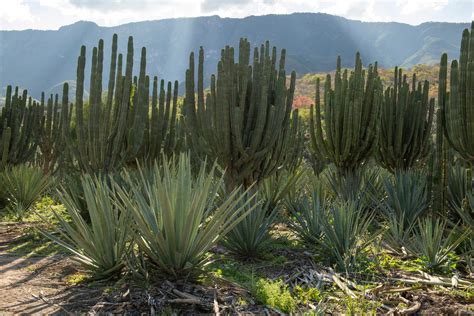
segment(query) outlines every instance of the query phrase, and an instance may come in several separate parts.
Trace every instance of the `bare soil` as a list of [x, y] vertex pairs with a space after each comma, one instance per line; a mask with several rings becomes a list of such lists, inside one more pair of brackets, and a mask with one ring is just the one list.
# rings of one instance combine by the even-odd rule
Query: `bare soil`
[[32, 256], [24, 256], [9, 252], [21, 236], [25, 225], [17, 224], [0, 223], [0, 315], [25, 314], [67, 314], [73, 312], [82, 312], [87, 310], [97, 302], [97, 295], [101, 290], [79, 286], [70, 286], [67, 282], [68, 277], [78, 272], [77, 268], [71, 260], [63, 255], [55, 255], [46, 257]]

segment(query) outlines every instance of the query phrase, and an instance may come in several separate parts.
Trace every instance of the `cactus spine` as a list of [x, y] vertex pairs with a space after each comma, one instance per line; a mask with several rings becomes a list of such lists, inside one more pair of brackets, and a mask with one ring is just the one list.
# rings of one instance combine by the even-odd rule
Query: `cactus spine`
[[380, 132], [378, 146], [378, 160], [381, 165], [392, 172], [399, 170], [406, 170], [411, 168], [424, 161], [429, 153], [431, 130], [433, 118], [435, 99], [428, 99], [429, 85], [428, 81], [417, 83], [415, 73], [412, 79], [412, 89], [408, 83], [406, 75], [402, 75], [402, 70], [396, 67], [394, 77], [394, 86], [386, 89], [381, 110], [381, 119]]
[[286, 164], [288, 156], [284, 154], [296, 140], [299, 121], [297, 110], [291, 111], [295, 86], [295, 72], [291, 74], [290, 84], [287, 88], [285, 66], [285, 49], [281, 52], [279, 65], [276, 69], [277, 56], [276, 48], [270, 49], [269, 41], [254, 50], [253, 66], [250, 66], [250, 43], [245, 39], [240, 40], [238, 61], [234, 61], [234, 48], [227, 46], [221, 52], [221, 59], [218, 64], [217, 76], [211, 75], [210, 89], [205, 97], [203, 76], [204, 50], [200, 48], [198, 64], [197, 97], [194, 80], [195, 76], [194, 53], [190, 55], [189, 67], [186, 73], [186, 94], [184, 104], [185, 123], [192, 146], [195, 151], [217, 160], [222, 167], [226, 168], [226, 184], [229, 189], [239, 185], [248, 186], [265, 178]]
[[380, 108], [382, 100], [382, 85], [377, 73], [377, 64], [374, 66], [370, 65], [367, 71], [363, 70], [359, 53], [356, 53], [355, 70], [349, 75], [347, 70], [341, 71], [341, 60], [338, 56], [334, 90], [331, 85], [331, 76], [327, 74], [324, 90], [324, 117], [321, 112], [320, 87], [319, 77], [316, 83], [315, 114], [312, 106], [310, 112], [310, 131], [313, 154], [318, 159], [322, 161], [328, 160], [335, 164], [340, 174], [344, 175], [352, 173], [370, 157], [377, 142], [377, 134]]

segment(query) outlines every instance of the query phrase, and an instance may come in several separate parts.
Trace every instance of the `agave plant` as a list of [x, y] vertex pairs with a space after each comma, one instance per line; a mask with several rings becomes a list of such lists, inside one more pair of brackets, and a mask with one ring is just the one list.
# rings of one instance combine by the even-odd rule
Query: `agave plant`
[[464, 258], [468, 268], [472, 275], [474, 272], [474, 195], [471, 191], [466, 197], [462, 206], [463, 207], [458, 208], [457, 211], [462, 220], [463, 228], [469, 232], [468, 239], [466, 243], [464, 243], [464, 248], [462, 254]]
[[271, 176], [264, 179], [260, 184], [258, 190], [259, 194], [267, 205], [268, 210], [272, 211], [279, 205], [281, 201], [285, 199], [288, 195], [293, 193], [296, 188], [300, 187], [303, 180], [304, 182], [303, 171], [304, 169], [300, 168], [300, 169], [293, 172], [290, 172], [286, 170], [282, 170], [276, 173]]
[[187, 155], [181, 154], [178, 159], [169, 161], [165, 158], [162, 167], [156, 164], [148, 171], [139, 168], [140, 178], [136, 180], [126, 173], [124, 178], [131, 189], [117, 188], [124, 208], [130, 210], [133, 216], [137, 236], [136, 241], [139, 247], [156, 266], [167, 275], [176, 279], [195, 277], [209, 260], [206, 254], [217, 242], [249, 214], [257, 205], [246, 207], [253, 197], [245, 201], [248, 197], [248, 191], [241, 193], [240, 188], [233, 191], [225, 197], [219, 197], [219, 192], [224, 183], [223, 176], [215, 178], [214, 173], [217, 166], [213, 165], [209, 173], [206, 172], [206, 167], [203, 163], [196, 176], [192, 173], [191, 162]]
[[469, 182], [468, 179], [468, 171], [466, 167], [464, 167], [462, 163], [459, 161], [451, 165], [450, 164], [447, 174], [447, 178], [448, 182], [447, 187], [447, 206], [451, 214], [452, 215], [457, 213], [457, 211], [463, 207], [463, 202], [467, 195]]
[[0, 174], [0, 181], [2, 188], [0, 191], [4, 191], [8, 201], [7, 210], [19, 220], [21, 220], [25, 214], [31, 207], [41, 196], [45, 192], [49, 189], [52, 184], [52, 179], [48, 174], [44, 174], [39, 168], [30, 167], [26, 165], [20, 165], [7, 168]]
[[248, 258], [256, 258], [262, 255], [264, 251], [268, 248], [272, 240], [270, 230], [278, 213], [278, 208], [271, 209], [269, 204], [255, 198], [253, 201], [250, 197], [246, 199], [252, 201], [244, 207], [240, 207], [245, 201], [244, 199], [237, 207], [242, 208], [241, 212], [246, 212], [248, 208], [253, 208], [255, 209], [239, 223], [225, 236], [224, 241], [225, 247], [238, 256]]
[[429, 206], [427, 183], [425, 175], [419, 171], [400, 171], [395, 174], [393, 178], [384, 178], [383, 183], [387, 196], [381, 205], [381, 209], [388, 225], [388, 229], [385, 235], [385, 240], [395, 251], [400, 249], [408, 244], [417, 221], [425, 212]]
[[355, 202], [359, 207], [372, 209], [376, 206], [374, 201], [380, 201], [383, 196], [383, 187], [380, 179], [383, 178], [381, 168], [376, 167], [372, 168], [366, 167], [357, 168], [354, 172], [343, 175], [332, 165], [323, 171], [322, 178], [332, 198], [341, 202]]
[[340, 203], [335, 203], [330, 207], [329, 216], [322, 217], [322, 226], [323, 237], [320, 242], [320, 244], [330, 256], [331, 260], [336, 263], [338, 268], [342, 271], [351, 271], [357, 266], [357, 262], [361, 254], [363, 254], [378, 235], [378, 233], [371, 233], [369, 229], [374, 217], [373, 213], [371, 213], [357, 205], [354, 201]]
[[320, 242], [323, 235], [323, 231], [322, 226], [323, 218], [328, 216], [327, 210], [328, 206], [327, 198], [319, 181], [312, 181], [310, 197], [303, 193], [297, 200], [291, 200], [287, 199], [286, 205], [291, 217], [287, 225], [309, 246], [315, 246]]
[[443, 219], [430, 217], [426, 217], [426, 218], [418, 220], [417, 226], [414, 232], [414, 237], [407, 248], [413, 255], [420, 256], [426, 268], [430, 271], [436, 271], [446, 266], [450, 260], [450, 255], [465, 239], [470, 233], [469, 231], [459, 232], [456, 226], [451, 229], [448, 228], [447, 221]]
[[[84, 201], [80, 200], [69, 191], [63, 187], [58, 192], [58, 197], [65, 207], [72, 222], [67, 221], [58, 214], [54, 213], [59, 223], [57, 231], [59, 237], [44, 230], [40, 231], [45, 235], [75, 255], [75, 259], [93, 274], [96, 279], [105, 278], [120, 273], [124, 265], [125, 257], [130, 250], [131, 217], [125, 208], [120, 208], [115, 189], [116, 183], [112, 176], [95, 176], [85, 175], [80, 179], [80, 184], [83, 194]], [[84, 207], [84, 202], [88, 213], [88, 221], [83, 217]]]

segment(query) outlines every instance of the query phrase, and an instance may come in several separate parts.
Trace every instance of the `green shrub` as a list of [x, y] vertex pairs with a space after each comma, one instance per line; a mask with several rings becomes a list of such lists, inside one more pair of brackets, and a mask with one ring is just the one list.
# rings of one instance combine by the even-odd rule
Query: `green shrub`
[[287, 200], [287, 208], [291, 216], [288, 221], [288, 226], [309, 246], [315, 247], [321, 240], [323, 233], [322, 222], [324, 217], [328, 216], [327, 211], [328, 205], [327, 198], [319, 181], [313, 181], [310, 192], [311, 197], [309, 197], [305, 194], [301, 194], [296, 200]]
[[416, 171], [396, 172], [393, 178], [385, 178], [383, 182], [387, 196], [383, 202], [381, 208], [387, 224], [388, 228], [384, 239], [393, 249], [398, 250], [409, 242], [418, 219], [425, 213], [429, 206], [427, 184], [426, 178], [423, 173]]
[[19, 165], [5, 169], [0, 175], [0, 182], [4, 192], [6, 193], [8, 204], [6, 208], [8, 212], [17, 218], [17, 220], [21, 220], [25, 214], [29, 211], [32, 205], [49, 189], [52, 184], [52, 179], [48, 174], [44, 174], [40, 169], [23, 165]]
[[455, 215], [454, 216], [456, 220], [460, 218], [456, 217], [457, 211], [463, 207], [463, 202], [467, 195], [469, 182], [467, 169], [459, 162], [449, 165], [447, 175], [448, 184], [447, 185], [447, 205], [451, 216]]
[[182, 154], [176, 161], [164, 161], [161, 168], [156, 163], [151, 170], [139, 170], [141, 176], [138, 181], [126, 173], [124, 178], [131, 189], [117, 188], [124, 210], [128, 210], [133, 214], [137, 236], [136, 241], [141, 249], [153, 263], [157, 265], [163, 273], [176, 279], [193, 277], [200, 273], [203, 266], [209, 262], [206, 252], [212, 247], [252, 211], [253, 207], [246, 208], [252, 199], [242, 202], [248, 195], [246, 191], [243, 195], [238, 188], [225, 197], [218, 197], [220, 189], [224, 184], [223, 177], [217, 178], [213, 175], [217, 167], [215, 163], [208, 174], [204, 163], [196, 175], [193, 175], [189, 156]]
[[246, 206], [236, 205], [240, 208], [242, 213], [246, 213], [248, 209], [254, 208], [247, 216], [230, 231], [225, 235], [224, 242], [225, 247], [235, 254], [242, 257], [253, 258], [260, 257], [268, 247], [272, 240], [270, 233], [270, 230], [278, 213], [277, 207], [272, 210], [269, 208], [268, 203], [263, 203], [259, 200], [247, 198], [252, 201], [249, 204], [244, 201], [238, 204], [247, 204]]
[[280, 280], [272, 282], [264, 279], [257, 280], [255, 287], [255, 295], [257, 299], [264, 304], [268, 305], [281, 311], [281, 312], [288, 313], [296, 311], [297, 304], [296, 300], [292, 296], [287, 286]]
[[447, 226], [447, 221], [437, 218], [427, 217], [427, 218], [419, 220], [416, 228], [412, 242], [408, 244], [408, 249], [414, 256], [419, 256], [426, 269], [429, 271], [439, 271], [446, 267], [451, 260], [451, 257], [455, 250], [462, 242], [466, 238], [470, 232], [466, 230], [462, 233], [457, 231], [457, 226], [451, 229]]
[[[58, 193], [58, 197], [65, 207], [70, 218], [70, 222], [57, 213], [54, 213], [59, 223], [57, 231], [60, 237], [43, 230], [42, 233], [56, 242], [75, 255], [75, 259], [93, 274], [97, 278], [104, 278], [119, 273], [123, 267], [126, 254], [130, 251], [131, 216], [125, 207], [121, 207], [116, 195], [116, 183], [111, 176], [95, 176], [85, 175], [81, 178], [80, 185], [84, 194], [84, 201], [79, 200], [77, 196], [72, 196], [70, 192], [63, 187]], [[82, 216], [84, 209], [84, 202], [88, 213], [89, 222]]]
[[338, 270], [343, 271], [353, 271], [357, 266], [358, 260], [377, 236], [377, 233], [372, 233], [368, 230], [374, 218], [373, 214], [363, 209], [354, 202], [347, 202], [343, 203], [335, 203], [330, 207], [329, 216], [322, 217], [322, 225], [323, 237], [320, 244], [329, 256], [330, 261], [336, 263]]

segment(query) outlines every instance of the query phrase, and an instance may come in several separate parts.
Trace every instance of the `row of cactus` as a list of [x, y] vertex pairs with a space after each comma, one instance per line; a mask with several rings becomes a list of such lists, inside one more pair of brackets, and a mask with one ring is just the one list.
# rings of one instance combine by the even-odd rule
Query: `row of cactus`
[[[151, 104], [149, 99], [150, 79], [146, 72], [146, 49], [142, 47], [138, 79], [133, 77], [133, 38], [129, 37], [123, 74], [123, 55], [117, 53], [118, 37], [114, 34], [112, 42], [111, 58], [107, 93], [104, 101], [102, 96], [103, 92], [102, 82], [104, 42], [100, 40], [97, 47], [93, 47], [92, 56], [88, 108], [83, 104], [86, 55], [86, 49], [84, 45], [78, 58], [76, 100], [75, 105], [76, 123], [75, 130], [69, 127], [68, 132], [75, 131], [76, 139], [71, 135], [66, 138], [82, 170], [89, 172], [109, 172], [117, 169], [127, 163], [134, 163], [135, 159], [148, 159], [153, 160], [159, 158], [162, 151], [171, 152], [178, 148], [180, 132], [178, 131], [177, 112], [177, 100], [178, 86], [176, 82], [172, 93], [170, 82], [167, 91], [164, 90], [164, 80], [161, 81], [160, 92], [158, 92], [158, 79], [154, 77]], [[171, 106], [171, 97], [173, 93], [173, 101]]]
[[348, 70], [342, 70], [340, 56], [337, 60], [337, 66], [334, 81], [334, 87], [332, 87], [331, 77], [328, 73], [325, 83], [323, 96], [324, 108], [323, 113], [320, 97], [320, 81], [318, 77], [316, 84], [315, 113], [312, 106], [310, 114], [310, 131], [313, 154], [321, 161], [330, 161], [335, 165], [341, 175], [346, 175], [354, 172], [371, 157], [377, 144], [377, 139], [379, 124], [380, 111], [383, 95], [382, 84], [377, 72], [377, 64], [369, 66], [367, 70], [363, 69], [359, 53], [357, 53], [355, 61], [355, 69], [349, 74]]
[[[204, 49], [199, 50], [196, 85], [194, 53], [190, 56], [183, 110], [186, 136], [178, 112], [178, 84], [166, 83], [154, 77], [150, 94], [150, 78], [146, 73], [146, 49], [142, 47], [138, 77], [133, 77], [133, 37], [129, 38], [126, 58], [117, 52], [118, 40], [115, 34], [113, 38], [107, 91], [103, 97], [102, 77], [103, 73], [104, 43], [101, 39], [92, 52], [89, 97], [88, 103], [84, 103], [86, 51], [85, 46], [81, 47], [77, 68], [77, 86], [74, 107], [68, 105], [68, 87], [65, 83], [61, 105], [57, 96], [51, 96], [45, 105], [43, 96], [40, 103], [27, 98], [26, 91], [20, 96], [18, 90], [7, 89], [7, 101], [2, 113], [0, 131], [2, 165], [23, 162], [39, 151], [43, 169], [47, 172], [52, 171], [66, 155], [62, 149], [66, 147], [81, 169], [88, 172], [108, 172], [138, 160], [149, 161], [159, 158], [162, 153], [170, 154], [182, 147], [184, 138], [194, 153], [216, 161], [227, 170], [226, 183], [230, 189], [242, 184], [248, 186], [284, 169], [294, 169], [301, 162], [304, 138], [297, 110], [292, 110], [293, 97], [295, 88], [295, 73], [291, 73], [289, 85], [285, 69], [285, 49], [277, 61], [277, 49], [267, 42], [254, 50], [252, 60], [250, 44], [245, 38], [240, 40], [238, 60], [234, 60], [234, 48], [227, 46], [222, 51], [216, 74], [210, 77], [210, 89], [204, 90]], [[473, 78], [474, 59], [472, 33], [467, 30], [463, 33], [460, 62], [453, 61], [451, 68], [451, 90], [447, 93], [447, 56], [443, 56], [441, 63], [436, 142], [432, 145], [431, 128], [434, 117], [435, 101], [428, 98], [429, 82], [417, 83], [415, 75], [410, 84], [401, 70], [395, 69], [394, 85], [384, 90], [377, 72], [377, 64], [364, 69], [358, 53], [353, 71], [343, 70], [338, 57], [334, 82], [329, 74], [326, 79], [322, 99], [319, 78], [316, 83], [315, 109], [311, 108], [310, 129], [312, 155], [316, 160], [333, 163], [342, 175], [351, 174], [373, 157], [389, 171], [406, 170], [422, 165], [434, 146], [434, 180], [446, 179], [444, 169], [437, 167], [446, 160], [447, 145], [443, 138], [469, 163], [474, 159], [474, 141]]]
[[[228, 46], [223, 49], [217, 68], [217, 76], [211, 75], [209, 91], [204, 92], [204, 49], [200, 49], [199, 53], [197, 75], [197, 95], [195, 84], [195, 66], [194, 53], [190, 55], [189, 67], [186, 73], [186, 92], [184, 104], [185, 123], [193, 151], [219, 163], [226, 171], [226, 185], [230, 190], [239, 185], [248, 186], [269, 176], [285, 166], [290, 166], [298, 163], [293, 151], [302, 149], [302, 138], [299, 119], [297, 110], [292, 110], [293, 97], [295, 86], [295, 72], [291, 74], [289, 86], [288, 87], [285, 68], [285, 50], [281, 51], [279, 65], [277, 65], [277, 48], [270, 49], [269, 41], [254, 50], [252, 66], [250, 63], [251, 51], [249, 42], [245, 39], [240, 39], [238, 61], [234, 60], [234, 48]], [[301, 150], [296, 156], [301, 158]]]
[[12, 93], [12, 87], [8, 86], [6, 92], [5, 104], [0, 115], [0, 170], [4, 168], [7, 164], [20, 164], [26, 162], [35, 154], [39, 140], [40, 122], [42, 116], [41, 112], [41, 108], [39, 104], [27, 95], [27, 89], [20, 94], [18, 86]]
[[429, 81], [418, 82], [414, 73], [411, 84], [412, 86], [411, 91], [406, 75], [402, 75], [402, 70], [396, 67], [394, 73], [394, 82], [393, 87], [387, 88], [382, 102], [379, 140], [378, 144], [377, 159], [384, 168], [391, 171], [412, 169], [425, 161], [430, 151], [431, 139], [431, 130], [433, 119], [435, 100], [428, 97], [429, 87]]
[[45, 174], [52, 173], [61, 165], [61, 167], [65, 163], [68, 151], [65, 149], [66, 145], [66, 137], [64, 137], [65, 131], [70, 125], [72, 113], [69, 109], [70, 106], [68, 98], [69, 94], [69, 85], [66, 81], [63, 85], [62, 99], [60, 104], [58, 94], [50, 96], [45, 105], [45, 96], [42, 92], [41, 101], [41, 111], [43, 114], [40, 124], [40, 140], [38, 144], [39, 149], [38, 162]]

